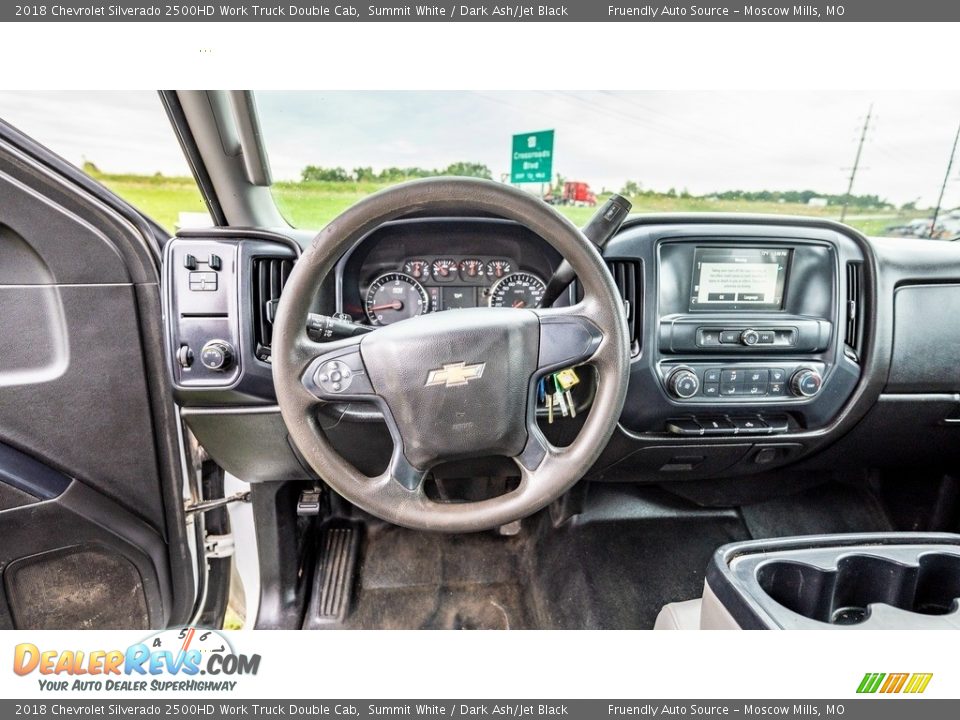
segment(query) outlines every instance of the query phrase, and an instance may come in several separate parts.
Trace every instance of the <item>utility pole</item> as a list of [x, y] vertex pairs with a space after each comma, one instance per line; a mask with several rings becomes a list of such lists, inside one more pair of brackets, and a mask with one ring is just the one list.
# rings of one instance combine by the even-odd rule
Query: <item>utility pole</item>
[[842, 223], [844, 221], [850, 199], [855, 178], [859, 165], [872, 114], [872, 102], [868, 110], [860, 137], [854, 162], [849, 179], [848, 186], [844, 199], [840, 220]]
[[937, 203], [930, 226], [928, 236], [932, 238], [938, 216], [942, 205], [943, 199], [950, 175], [958, 143], [960, 139], [960, 126], [959, 125], [950, 154], [946, 172]]

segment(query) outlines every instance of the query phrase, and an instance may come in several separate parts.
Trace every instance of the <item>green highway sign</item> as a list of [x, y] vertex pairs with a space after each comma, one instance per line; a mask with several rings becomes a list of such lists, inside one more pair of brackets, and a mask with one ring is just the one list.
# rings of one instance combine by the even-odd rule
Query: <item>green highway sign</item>
[[552, 171], [554, 140], [554, 129], [514, 135], [512, 143], [511, 170], [511, 183], [550, 183], [552, 178]]

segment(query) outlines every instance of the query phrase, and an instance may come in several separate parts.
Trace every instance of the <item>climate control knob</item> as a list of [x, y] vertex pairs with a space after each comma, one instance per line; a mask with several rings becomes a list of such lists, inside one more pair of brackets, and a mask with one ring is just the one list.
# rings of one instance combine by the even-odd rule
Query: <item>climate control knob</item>
[[821, 374], [813, 369], [805, 368], [797, 371], [791, 378], [790, 387], [793, 394], [802, 397], [814, 397], [820, 390], [823, 382]]
[[693, 371], [685, 369], [676, 370], [669, 378], [668, 383], [668, 390], [674, 397], [682, 399], [688, 399], [696, 395], [699, 389], [699, 381], [696, 374]]
[[205, 344], [202, 349], [200, 355], [200, 359], [203, 366], [210, 370], [220, 372], [226, 371], [232, 365], [234, 352], [232, 347], [228, 342], [221, 340], [212, 340]]

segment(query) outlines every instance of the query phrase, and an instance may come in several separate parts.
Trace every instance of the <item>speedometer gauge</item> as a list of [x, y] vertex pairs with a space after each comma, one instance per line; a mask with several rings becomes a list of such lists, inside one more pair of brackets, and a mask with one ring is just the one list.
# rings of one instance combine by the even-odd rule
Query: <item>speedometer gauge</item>
[[489, 307], [535, 308], [539, 306], [546, 288], [544, 281], [531, 273], [517, 272], [504, 277], [494, 284], [490, 291]]
[[429, 300], [424, 287], [411, 276], [401, 272], [391, 272], [378, 277], [370, 286], [367, 292], [365, 302], [365, 311], [371, 323], [375, 325], [386, 325], [423, 314], [429, 309]]

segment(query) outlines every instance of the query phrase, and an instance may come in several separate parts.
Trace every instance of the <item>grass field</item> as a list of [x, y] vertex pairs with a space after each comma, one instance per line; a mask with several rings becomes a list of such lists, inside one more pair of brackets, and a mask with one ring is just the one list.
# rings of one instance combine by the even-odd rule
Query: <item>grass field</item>
[[[156, 176], [105, 175], [97, 177], [105, 185], [170, 231], [174, 232], [179, 212], [204, 212], [206, 210], [193, 179]], [[318, 229], [352, 204], [384, 186], [376, 183], [277, 183], [273, 189], [281, 213], [294, 227]], [[838, 220], [839, 209], [835, 207], [818, 208], [800, 204], [713, 200], [702, 198], [687, 198], [657, 196], [634, 198], [634, 213], [687, 212], [720, 212], [765, 213], [812, 216]], [[868, 235], [881, 234], [884, 228], [924, 215], [921, 211], [908, 214], [872, 212], [864, 215], [847, 214], [847, 223]], [[560, 211], [581, 226], [593, 214], [593, 209], [585, 207], [559, 207]]]

